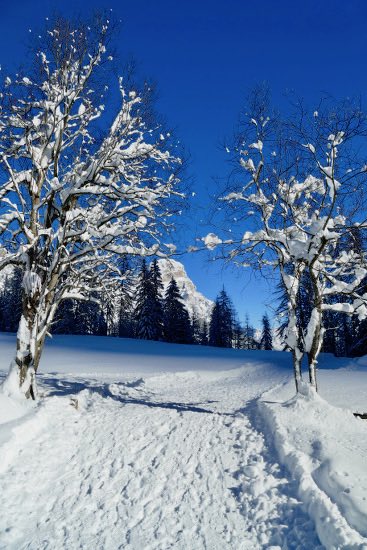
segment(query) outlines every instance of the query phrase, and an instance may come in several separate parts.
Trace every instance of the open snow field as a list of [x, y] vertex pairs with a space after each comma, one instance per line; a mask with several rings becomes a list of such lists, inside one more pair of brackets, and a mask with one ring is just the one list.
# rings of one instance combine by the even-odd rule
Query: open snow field
[[[251, 352], [98, 337], [55, 337], [47, 346], [41, 365], [39, 378], [41, 393], [46, 397], [36, 406], [20, 404], [0, 393], [0, 548], [8, 550], [37, 549], [218, 549], [268, 549], [367, 548], [367, 421], [355, 419], [349, 410], [367, 412], [367, 369], [365, 359], [349, 360], [324, 356], [320, 364], [320, 399], [307, 392], [295, 400], [289, 354], [279, 352]], [[3, 377], [14, 352], [14, 335], [0, 334], [0, 373]]]

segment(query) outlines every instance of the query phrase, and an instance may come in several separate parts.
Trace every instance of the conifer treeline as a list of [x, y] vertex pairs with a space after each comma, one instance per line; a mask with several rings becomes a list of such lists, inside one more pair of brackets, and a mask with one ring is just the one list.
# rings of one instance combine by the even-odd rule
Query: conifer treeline
[[[53, 334], [100, 335], [105, 335], [188, 344], [208, 345], [227, 348], [256, 349], [272, 349], [271, 333], [269, 320], [263, 324], [263, 334], [260, 343], [255, 340], [255, 331], [247, 318], [244, 327], [239, 323], [233, 304], [224, 289], [218, 294], [209, 320], [200, 318], [195, 311], [190, 315], [183, 301], [177, 283], [173, 277], [164, 292], [158, 261], [153, 261], [149, 267], [143, 259], [138, 275], [127, 276], [125, 281], [120, 285], [115, 296], [91, 294], [90, 300], [67, 299], [63, 301], [59, 307], [53, 328]], [[22, 276], [20, 270], [16, 270], [5, 279], [0, 296], [0, 331], [16, 332], [18, 326], [21, 308], [21, 284]], [[128, 266], [124, 266], [125, 272], [129, 273]]]
[[[136, 338], [177, 343], [208, 345], [228, 348], [269, 350], [273, 348], [272, 333], [268, 316], [264, 315], [262, 322], [262, 332], [260, 338], [255, 339], [255, 332], [247, 316], [243, 326], [239, 322], [233, 305], [224, 288], [219, 294], [215, 301], [210, 320], [200, 319], [195, 312], [190, 316], [182, 300], [177, 283], [173, 278], [164, 293], [158, 262], [154, 260], [149, 267], [144, 259], [137, 277], [130, 276], [121, 284], [115, 296], [104, 296], [92, 294], [89, 300], [79, 301], [71, 298], [61, 302], [53, 328], [53, 334], [102, 335]], [[351, 317], [341, 312], [326, 312], [324, 316], [324, 327], [325, 333], [322, 351], [341, 356], [359, 356], [367, 354], [367, 321], [358, 321], [357, 317]], [[17, 268], [5, 277], [0, 295], [0, 332], [17, 332], [21, 310], [21, 291], [22, 273]], [[311, 313], [310, 307], [312, 287], [306, 270], [300, 285], [297, 314], [298, 322], [302, 328], [308, 325]], [[278, 286], [279, 302], [278, 314], [286, 320], [287, 305], [282, 287]], [[367, 292], [367, 281], [363, 281], [360, 290], [361, 294]]]
[[[116, 296], [103, 296], [91, 295], [89, 300], [68, 299], [62, 302], [59, 308], [53, 329], [53, 334], [103, 335], [136, 338], [177, 343], [207, 345], [228, 348], [269, 350], [273, 348], [272, 333], [268, 316], [264, 315], [262, 321], [262, 332], [260, 338], [255, 339], [255, 332], [247, 316], [243, 326], [239, 322], [233, 304], [224, 289], [218, 294], [209, 320], [200, 319], [195, 312], [190, 316], [182, 300], [177, 283], [173, 278], [164, 292], [158, 261], [153, 261], [149, 267], [144, 259], [137, 275], [128, 277], [120, 286]], [[359, 356], [367, 354], [367, 320], [360, 321], [341, 312], [326, 312], [324, 319], [324, 341], [322, 351], [341, 356]], [[5, 277], [0, 296], [0, 332], [17, 332], [21, 309], [21, 291], [22, 273], [17, 268]], [[310, 295], [312, 291], [307, 271], [305, 271], [299, 293], [298, 321], [301, 327], [307, 326], [310, 316]], [[285, 319], [287, 305], [280, 285], [278, 314]], [[364, 281], [359, 292], [367, 292], [367, 282]]]

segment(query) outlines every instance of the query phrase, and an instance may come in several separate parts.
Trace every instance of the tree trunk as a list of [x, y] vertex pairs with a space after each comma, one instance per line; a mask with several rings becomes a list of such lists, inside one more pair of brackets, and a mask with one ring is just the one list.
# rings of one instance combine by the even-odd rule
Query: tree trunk
[[298, 393], [300, 388], [300, 384], [302, 380], [302, 375], [301, 366], [302, 356], [303, 354], [297, 349], [293, 350], [292, 351], [293, 361], [294, 373], [296, 389], [297, 394]]
[[46, 332], [43, 336], [39, 337], [37, 341], [36, 346], [34, 361], [34, 368], [36, 373], [37, 373], [39, 365], [39, 364], [43, 350], [46, 337]]
[[10, 366], [9, 374], [3, 384], [3, 388], [10, 395], [21, 395], [29, 399], [36, 400], [38, 396], [36, 380], [36, 375], [43, 350], [46, 336], [48, 329], [51, 325], [57, 306], [54, 302], [55, 298], [55, 290], [58, 280], [58, 272], [53, 278], [46, 289], [41, 278], [45, 276], [44, 272], [38, 274], [36, 270], [28, 269], [24, 274], [22, 286], [23, 295], [22, 300], [22, 313], [17, 333], [16, 348], [16, 355]]
[[308, 353], [308, 360], [309, 380], [311, 385], [318, 391], [317, 376], [317, 368], [318, 356], [320, 352], [322, 344], [323, 336], [323, 330], [321, 324], [321, 313], [319, 313], [318, 316], [320, 320], [315, 328], [315, 330], [312, 341], [311, 347]]
[[[40, 318], [45, 319], [44, 315], [39, 315], [40, 304], [29, 300], [25, 300], [23, 311], [17, 332], [16, 347], [16, 356], [10, 367], [9, 373], [5, 385], [10, 393], [16, 393], [16, 386], [18, 387], [18, 391], [28, 399], [36, 400], [38, 396], [36, 379], [36, 375], [44, 345], [46, 332]], [[17, 384], [13, 381], [17, 380]]]
[[309, 380], [311, 385], [318, 391], [317, 378], [317, 361], [322, 345], [324, 331], [322, 325], [322, 293], [319, 287], [317, 276], [310, 269], [310, 275], [313, 289], [314, 303], [314, 307], [311, 314], [311, 318], [307, 328], [306, 341], [306, 351], [308, 355]]
[[19, 387], [20, 391], [28, 399], [30, 398], [34, 400], [37, 398], [37, 393], [35, 361], [36, 339], [36, 331], [34, 326], [32, 326], [32, 319], [26, 317], [23, 312], [20, 322], [17, 334], [16, 351], [15, 361], [12, 364], [10, 369], [9, 376], [14, 366], [18, 371]]
[[298, 273], [297, 277], [294, 277], [291, 287], [285, 283], [285, 286], [288, 290], [289, 301], [288, 304], [288, 320], [287, 335], [285, 341], [288, 346], [292, 351], [294, 374], [296, 388], [296, 392], [299, 392], [302, 379], [302, 374], [301, 365], [303, 354], [300, 348], [300, 328], [298, 322], [296, 311], [297, 311], [297, 305], [299, 282], [301, 273]]
[[312, 357], [309, 353], [308, 357], [309, 367], [309, 377], [310, 385], [314, 387], [317, 392], [318, 388], [316, 370], [317, 360], [312, 358]]

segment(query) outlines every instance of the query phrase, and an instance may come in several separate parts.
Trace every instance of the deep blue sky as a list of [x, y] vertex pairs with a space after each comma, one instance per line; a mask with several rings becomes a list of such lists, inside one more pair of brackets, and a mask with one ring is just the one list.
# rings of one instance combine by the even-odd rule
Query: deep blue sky
[[[64, 14], [90, 14], [97, 8], [112, 8], [116, 17], [123, 20], [119, 50], [122, 60], [132, 53], [139, 63], [139, 73], [154, 78], [159, 88], [159, 108], [190, 150], [192, 157], [190, 172], [194, 178], [193, 186], [200, 206], [200, 219], [206, 220], [210, 193], [216, 192], [213, 176], [224, 177], [228, 172], [225, 153], [218, 147], [225, 137], [230, 135], [247, 92], [255, 83], [266, 80], [272, 88], [274, 103], [283, 103], [286, 90], [294, 90], [311, 104], [325, 91], [337, 97], [360, 94], [365, 95], [367, 88], [367, 2], [363, 0], [252, 1], [244, 0], [206, 1], [154, 0], [111, 0], [107, 3], [99, 0], [24, 0], [10, 1], [0, 0], [0, 64], [11, 70], [23, 62], [30, 28], [36, 30], [55, 10]], [[241, 317], [248, 311], [254, 323], [258, 324], [266, 303], [272, 304], [273, 297], [266, 282], [253, 278], [248, 271], [222, 270], [220, 266], [209, 266], [204, 255], [192, 255], [183, 260], [189, 274], [202, 292], [212, 299], [224, 283], [233, 299]]]

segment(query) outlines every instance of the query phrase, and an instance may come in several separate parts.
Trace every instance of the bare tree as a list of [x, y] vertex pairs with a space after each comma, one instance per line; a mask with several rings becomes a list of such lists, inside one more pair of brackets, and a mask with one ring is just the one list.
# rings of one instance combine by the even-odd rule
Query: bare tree
[[[341, 311], [365, 319], [367, 295], [359, 293], [361, 284], [367, 273], [365, 258], [354, 250], [345, 251], [341, 245], [342, 240], [357, 227], [366, 227], [366, 221], [362, 213], [365, 200], [366, 163], [357, 154], [360, 140], [366, 134], [366, 120], [358, 104], [346, 103], [330, 106], [324, 102], [312, 113], [307, 113], [302, 103], [298, 103], [296, 111], [286, 122], [278, 116], [267, 116], [266, 97], [257, 91], [252, 98], [249, 113], [242, 122], [242, 131], [238, 134], [234, 153], [236, 163], [232, 191], [227, 190], [222, 198], [227, 204], [227, 223], [231, 232], [227, 240], [210, 233], [204, 240], [209, 249], [222, 244], [225, 258], [240, 264], [255, 266], [267, 275], [274, 269], [279, 272], [287, 298], [288, 319], [285, 335], [286, 344], [292, 352], [296, 387], [298, 392], [302, 378], [301, 366], [303, 354], [307, 353], [309, 364], [309, 378], [311, 385], [317, 389], [316, 366], [323, 339], [323, 315], [326, 310]], [[297, 319], [299, 292], [302, 276], [307, 271], [312, 287], [311, 316], [306, 328], [302, 329]], [[329, 299], [338, 295], [338, 302]]]
[[180, 197], [177, 188], [181, 160], [170, 152], [174, 145], [170, 136], [150, 113], [149, 90], [126, 89], [122, 77], [118, 82], [120, 107], [110, 123], [110, 111], [98, 128], [97, 123], [105, 109], [100, 92], [108, 76], [108, 64], [113, 60], [106, 50], [110, 37], [109, 21], [98, 19], [92, 27], [59, 19], [46, 32], [45, 50], [36, 52], [35, 68], [26, 76], [7, 77], [1, 98], [0, 115], [0, 234], [2, 250], [0, 269], [10, 264], [18, 266], [23, 270], [23, 298], [22, 315], [17, 336], [16, 356], [3, 387], [4, 391], [22, 394], [35, 399], [37, 395], [35, 378], [46, 336], [50, 330], [58, 304], [66, 298], [87, 299], [92, 292], [109, 290], [113, 276], [120, 276], [117, 259], [121, 255], [144, 256], [168, 252], [171, 245], [161, 246], [161, 240], [172, 214], [172, 197]]

